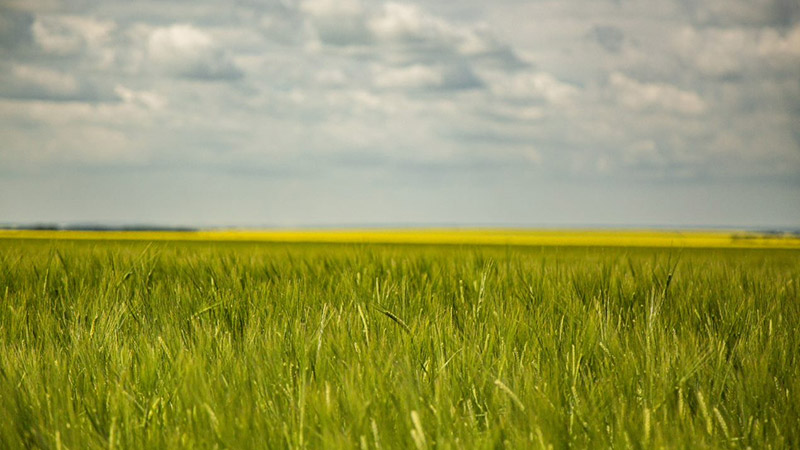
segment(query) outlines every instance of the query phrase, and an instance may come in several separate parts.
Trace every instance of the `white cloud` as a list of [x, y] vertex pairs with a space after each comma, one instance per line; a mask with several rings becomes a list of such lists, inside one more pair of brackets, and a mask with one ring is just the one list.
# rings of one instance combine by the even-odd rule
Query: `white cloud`
[[374, 82], [377, 87], [386, 88], [420, 88], [440, 86], [444, 80], [442, 69], [418, 64], [405, 67], [397, 68], [382, 68], [376, 71], [374, 78]]
[[539, 71], [535, 72], [524, 72], [516, 73], [509, 75], [504, 73], [491, 75], [491, 89], [498, 96], [516, 100], [535, 99], [542, 99], [554, 105], [566, 105], [575, 99], [579, 94], [579, 89], [571, 84], [561, 81], [551, 74]]
[[446, 22], [424, 13], [421, 8], [414, 5], [398, 3], [386, 3], [369, 21], [369, 28], [377, 37], [387, 40], [420, 42], [424, 41], [447, 40], [455, 37], [455, 29]]
[[793, 65], [795, 70], [800, 69], [800, 24], [785, 33], [782, 33], [774, 29], [766, 29], [761, 32], [758, 42], [758, 54], [778, 63], [784, 62]]
[[507, 51], [507, 47], [501, 44], [493, 35], [488, 27], [482, 24], [476, 25], [457, 24], [428, 13], [418, 6], [410, 4], [390, 2], [385, 4], [371, 15], [368, 22], [368, 27], [377, 40], [392, 43], [399, 43], [411, 46], [425, 46], [444, 49], [451, 49], [455, 52], [465, 56], [475, 56]]
[[142, 106], [148, 109], [155, 110], [162, 109], [166, 105], [166, 101], [163, 97], [156, 93], [151, 91], [139, 91], [131, 89], [121, 85], [117, 85], [114, 90], [115, 92], [124, 102]]
[[318, 84], [322, 86], [337, 87], [346, 85], [348, 78], [344, 72], [338, 69], [323, 69], [315, 75], [315, 79]]
[[42, 91], [44, 94], [65, 97], [77, 94], [79, 89], [79, 85], [76, 79], [71, 75], [43, 68], [24, 65], [14, 65], [12, 69], [12, 74], [20, 85]]
[[78, 54], [90, 46], [99, 46], [106, 42], [116, 27], [114, 21], [98, 20], [90, 17], [72, 16], [39, 16], [32, 25], [32, 31], [35, 41], [45, 52], [60, 55]]
[[703, 74], [716, 77], [722, 77], [747, 73], [760, 73], [765, 65], [777, 70], [792, 73], [796, 73], [800, 67], [800, 24], [783, 32], [773, 28], [750, 28], [740, 27], [695, 29], [690, 27], [683, 28], [674, 39], [676, 49], [683, 60], [687, 61]]
[[379, 88], [387, 88], [413, 90], [426, 89], [451, 90], [464, 90], [482, 87], [483, 82], [474, 74], [469, 66], [464, 64], [450, 64], [446, 65], [440, 64], [427, 65], [423, 64], [413, 64], [408, 66], [394, 67], [379, 67], [374, 70], [373, 81], [374, 85]]
[[[90, 166], [142, 162], [148, 157], [148, 151], [141, 146], [140, 135], [135, 139], [130, 136], [135, 130], [133, 123], [152, 125], [153, 119], [146, 114], [142, 114], [142, 109], [123, 103], [94, 106], [79, 102], [64, 102], [0, 100], [0, 134], [6, 136], [6, 145], [0, 153], [0, 160], [8, 164], [34, 166], [50, 166], [64, 163]], [[37, 124], [37, 126], [18, 130], [13, 133], [8, 133], [9, 118]]]
[[16, 99], [60, 101], [88, 101], [92, 102], [111, 99], [103, 89], [94, 85], [88, 80], [81, 80], [72, 72], [67, 72], [37, 65], [21, 64], [6, 65], [0, 72], [0, 97]]
[[150, 62], [157, 69], [175, 76], [200, 79], [233, 79], [241, 77], [242, 73], [229, 56], [215, 41], [209, 34], [189, 24], [174, 24], [167, 27], [156, 28], [150, 33], [147, 45], [147, 54]]
[[628, 77], [621, 73], [615, 72], [610, 75], [610, 84], [615, 100], [627, 108], [638, 111], [655, 109], [685, 114], [694, 115], [703, 113], [707, 107], [706, 103], [694, 92], [683, 90], [671, 85], [663, 83], [644, 83]]
[[675, 39], [678, 50], [683, 59], [687, 60], [704, 74], [720, 77], [740, 73], [745, 60], [743, 50], [750, 45], [752, 37], [748, 36], [746, 30], [742, 29], [720, 30], [707, 30], [703, 31], [688, 27], [677, 34]]
[[667, 159], [659, 149], [657, 144], [651, 139], [639, 140], [628, 145], [623, 149], [622, 162], [628, 166], [637, 166], [662, 167], [667, 163]]

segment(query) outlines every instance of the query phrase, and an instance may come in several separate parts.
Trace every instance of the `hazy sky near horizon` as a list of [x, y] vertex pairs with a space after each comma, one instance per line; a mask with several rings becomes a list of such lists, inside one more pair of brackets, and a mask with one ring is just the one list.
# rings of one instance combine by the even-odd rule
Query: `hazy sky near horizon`
[[541, 226], [644, 225], [800, 226], [800, 4], [795, 0], [552, 1], [538, 0], [391, 2], [349, 0], [181, 1], [0, 0], [0, 223], [80, 223], [190, 225], [203, 226], [440, 224]]

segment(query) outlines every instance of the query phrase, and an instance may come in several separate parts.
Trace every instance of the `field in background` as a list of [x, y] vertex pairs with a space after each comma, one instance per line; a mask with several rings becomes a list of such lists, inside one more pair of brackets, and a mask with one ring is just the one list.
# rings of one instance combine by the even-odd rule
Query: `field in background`
[[[800, 444], [800, 251], [788, 249], [735, 249], [645, 248], [641, 245], [724, 247], [735, 244], [779, 246], [773, 240], [723, 238], [714, 233], [696, 235], [626, 234], [625, 247], [536, 246], [545, 240], [551, 245], [612, 245], [620, 234], [579, 232], [566, 235], [510, 231], [501, 236], [477, 231], [450, 233], [449, 246], [365, 244], [376, 241], [428, 243], [438, 233], [359, 232], [351, 244], [309, 244], [203, 241], [210, 235], [215, 240], [307, 241], [310, 232], [138, 234], [3, 231], [0, 241], [0, 448], [548, 448], [657, 447], [686, 448], [797, 448]], [[333, 241], [346, 235], [312, 231], [319, 240]], [[798, 245], [795, 239], [778, 238], [785, 248]], [[526, 245], [473, 246], [468, 243]]]
[[26, 239], [105, 240], [192, 241], [235, 241], [291, 243], [295, 242], [316, 243], [436, 244], [477, 245], [633, 247], [710, 248], [769, 248], [800, 249], [800, 234], [732, 231], [711, 231], [597, 230], [541, 230], [519, 229], [428, 229], [261, 230], [142, 231], [0, 230], [0, 238]]

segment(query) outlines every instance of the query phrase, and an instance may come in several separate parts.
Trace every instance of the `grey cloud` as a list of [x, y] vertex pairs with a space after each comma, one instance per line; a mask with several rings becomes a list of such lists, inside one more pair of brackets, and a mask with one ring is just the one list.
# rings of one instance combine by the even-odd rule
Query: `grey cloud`
[[327, 44], [337, 46], [361, 45], [369, 43], [372, 39], [372, 35], [367, 25], [367, 12], [364, 7], [359, 1], [351, 0], [342, 1], [326, 0], [315, 0], [302, 3], [301, 9], [309, 18], [315, 29], [320, 40]]
[[528, 65], [521, 60], [512, 47], [498, 41], [489, 29], [452, 22], [431, 14], [416, 5], [390, 2], [378, 6], [363, 3], [358, 0], [339, 1], [325, 0], [313, 0], [302, 3], [301, 11], [307, 16], [321, 43], [337, 47], [367, 47], [376, 52], [389, 53], [414, 58], [462, 57], [510, 68], [519, 68]]
[[712, 0], [706, 1], [678, 0], [695, 24], [703, 26], [721, 26], [725, 27], [746, 26], [763, 26], [790, 27], [800, 22], [800, 4], [795, 0]]
[[794, 0], [775, 0], [772, 7], [773, 12], [772, 14], [775, 19], [775, 23], [781, 26], [787, 27], [796, 24], [800, 22], [800, 3]]
[[469, 58], [479, 64], [495, 68], [499, 68], [510, 71], [526, 69], [531, 67], [530, 63], [522, 59], [511, 46], [503, 44], [499, 44], [492, 48], [476, 54], [469, 55]]
[[468, 64], [454, 64], [447, 68], [444, 72], [442, 87], [448, 89], [454, 89], [458, 90], [479, 88], [484, 86], [484, 82], [476, 75]]
[[473, 89], [483, 87], [484, 83], [472, 70], [469, 65], [462, 63], [427, 65], [418, 64], [398, 67], [387, 67], [377, 70], [374, 77], [374, 83], [379, 88], [416, 90], [444, 90], [442, 91]]
[[32, 44], [33, 38], [31, 27], [34, 21], [33, 15], [26, 12], [10, 10], [6, 10], [0, 7], [0, 49], [4, 49], [8, 51]]
[[622, 30], [613, 26], [606, 26], [596, 25], [590, 31], [589, 36], [595, 40], [600, 45], [609, 52], [616, 53], [620, 51], [624, 42], [625, 36]]
[[307, 38], [308, 32], [302, 12], [297, 9], [282, 5], [259, 12], [258, 30], [272, 42], [290, 46], [301, 46]]

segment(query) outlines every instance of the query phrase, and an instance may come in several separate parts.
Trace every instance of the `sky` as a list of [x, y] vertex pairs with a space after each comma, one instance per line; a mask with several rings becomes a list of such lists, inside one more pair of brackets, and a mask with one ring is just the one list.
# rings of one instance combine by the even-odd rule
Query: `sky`
[[518, 226], [800, 227], [800, 3], [795, 0], [667, 0], [656, 2], [625, 0], [459, 0], [385, 2], [352, 0], [188, 1], [0, 0], [0, 224], [28, 223], [191, 226]]

